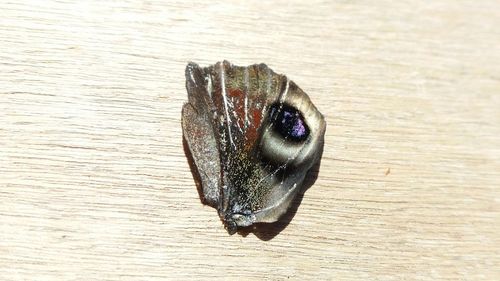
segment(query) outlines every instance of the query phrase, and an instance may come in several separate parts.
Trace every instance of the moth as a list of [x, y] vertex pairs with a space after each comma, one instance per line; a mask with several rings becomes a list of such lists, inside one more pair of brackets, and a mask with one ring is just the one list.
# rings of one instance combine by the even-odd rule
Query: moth
[[277, 221], [287, 210], [299, 190], [309, 169], [318, 162], [323, 144], [326, 124], [323, 116], [312, 103], [308, 95], [284, 75], [278, 74], [264, 64], [256, 64], [245, 67], [235, 66], [225, 60], [204, 68], [192, 62], [187, 65], [185, 72], [188, 101], [182, 108], [182, 121], [183, 135], [201, 182], [202, 202], [216, 208], [220, 217], [231, 235], [239, 229], [257, 223], [269, 223]]

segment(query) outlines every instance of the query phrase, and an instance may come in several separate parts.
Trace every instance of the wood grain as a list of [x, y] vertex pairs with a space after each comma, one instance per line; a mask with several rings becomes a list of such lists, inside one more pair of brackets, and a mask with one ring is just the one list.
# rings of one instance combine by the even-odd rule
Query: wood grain
[[[0, 260], [0, 280], [164, 280], [209, 279], [274, 280], [500, 280], [500, 42], [500, 3], [496, 1], [257, 1], [250, 3], [199, 1], [33, 1], [0, 2]], [[180, 110], [187, 97], [184, 85], [184, 67], [189, 60], [208, 65], [224, 59], [240, 65], [264, 62], [279, 73], [286, 74], [308, 93], [327, 120], [326, 142], [317, 181], [299, 198], [283, 223], [228, 237], [214, 209], [201, 205], [182, 145]]]

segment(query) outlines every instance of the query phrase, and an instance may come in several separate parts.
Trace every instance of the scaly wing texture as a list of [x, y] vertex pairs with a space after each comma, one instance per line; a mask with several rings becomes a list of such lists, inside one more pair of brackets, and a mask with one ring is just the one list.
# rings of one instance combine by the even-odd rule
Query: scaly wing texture
[[[186, 74], [189, 103], [184, 106], [183, 115], [183, 128], [191, 140], [187, 142], [195, 159], [195, 163], [202, 177], [202, 183], [205, 200], [215, 206], [230, 232], [256, 222], [274, 222], [286, 211], [304, 178], [307, 171], [317, 159], [315, 151], [318, 136], [322, 138], [325, 124], [323, 118], [310, 101], [306, 94], [284, 76], [275, 73], [263, 63], [239, 68], [225, 61], [203, 69], [191, 62], [186, 69]], [[211, 165], [217, 160], [219, 165]], [[188, 124], [193, 121], [196, 125]]]

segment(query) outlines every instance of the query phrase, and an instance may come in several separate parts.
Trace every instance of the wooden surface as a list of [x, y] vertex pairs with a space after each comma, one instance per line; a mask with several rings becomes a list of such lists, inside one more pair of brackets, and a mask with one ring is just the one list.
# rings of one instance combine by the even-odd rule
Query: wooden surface
[[[252, 4], [174, 1], [3, 1], [0, 5], [0, 250], [0, 280], [160, 280], [164, 279], [315, 280], [413, 280], [496, 280], [500, 279], [500, 28], [500, 1], [256, 1]], [[286, 74], [308, 93], [327, 120], [326, 142], [318, 178], [280, 224], [232, 236], [227, 235], [214, 209], [201, 205], [183, 148], [180, 121], [182, 105], [187, 99], [184, 83], [184, 67], [189, 60], [205, 65], [224, 59], [240, 65], [264, 62], [279, 73]]]

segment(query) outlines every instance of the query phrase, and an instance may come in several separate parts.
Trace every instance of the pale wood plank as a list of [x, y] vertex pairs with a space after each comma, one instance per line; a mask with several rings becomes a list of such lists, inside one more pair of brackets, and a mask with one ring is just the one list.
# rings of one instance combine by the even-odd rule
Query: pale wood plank
[[[499, 1], [376, 1], [279, 1], [243, 4], [196, 1], [26, 1], [0, 2], [0, 280], [127, 280], [240, 279], [249, 280], [317, 279], [354, 280], [393, 279], [443, 280], [447, 279], [492, 280], [500, 278], [500, 51], [500, 2]], [[287, 228], [278, 227], [254, 234], [227, 236], [213, 208], [201, 206], [182, 146], [180, 110], [186, 100], [183, 73], [187, 60], [209, 65], [224, 58], [240, 65], [265, 62], [277, 72], [285, 73], [306, 91], [326, 116], [328, 124], [323, 162], [316, 182], [306, 193]]]

